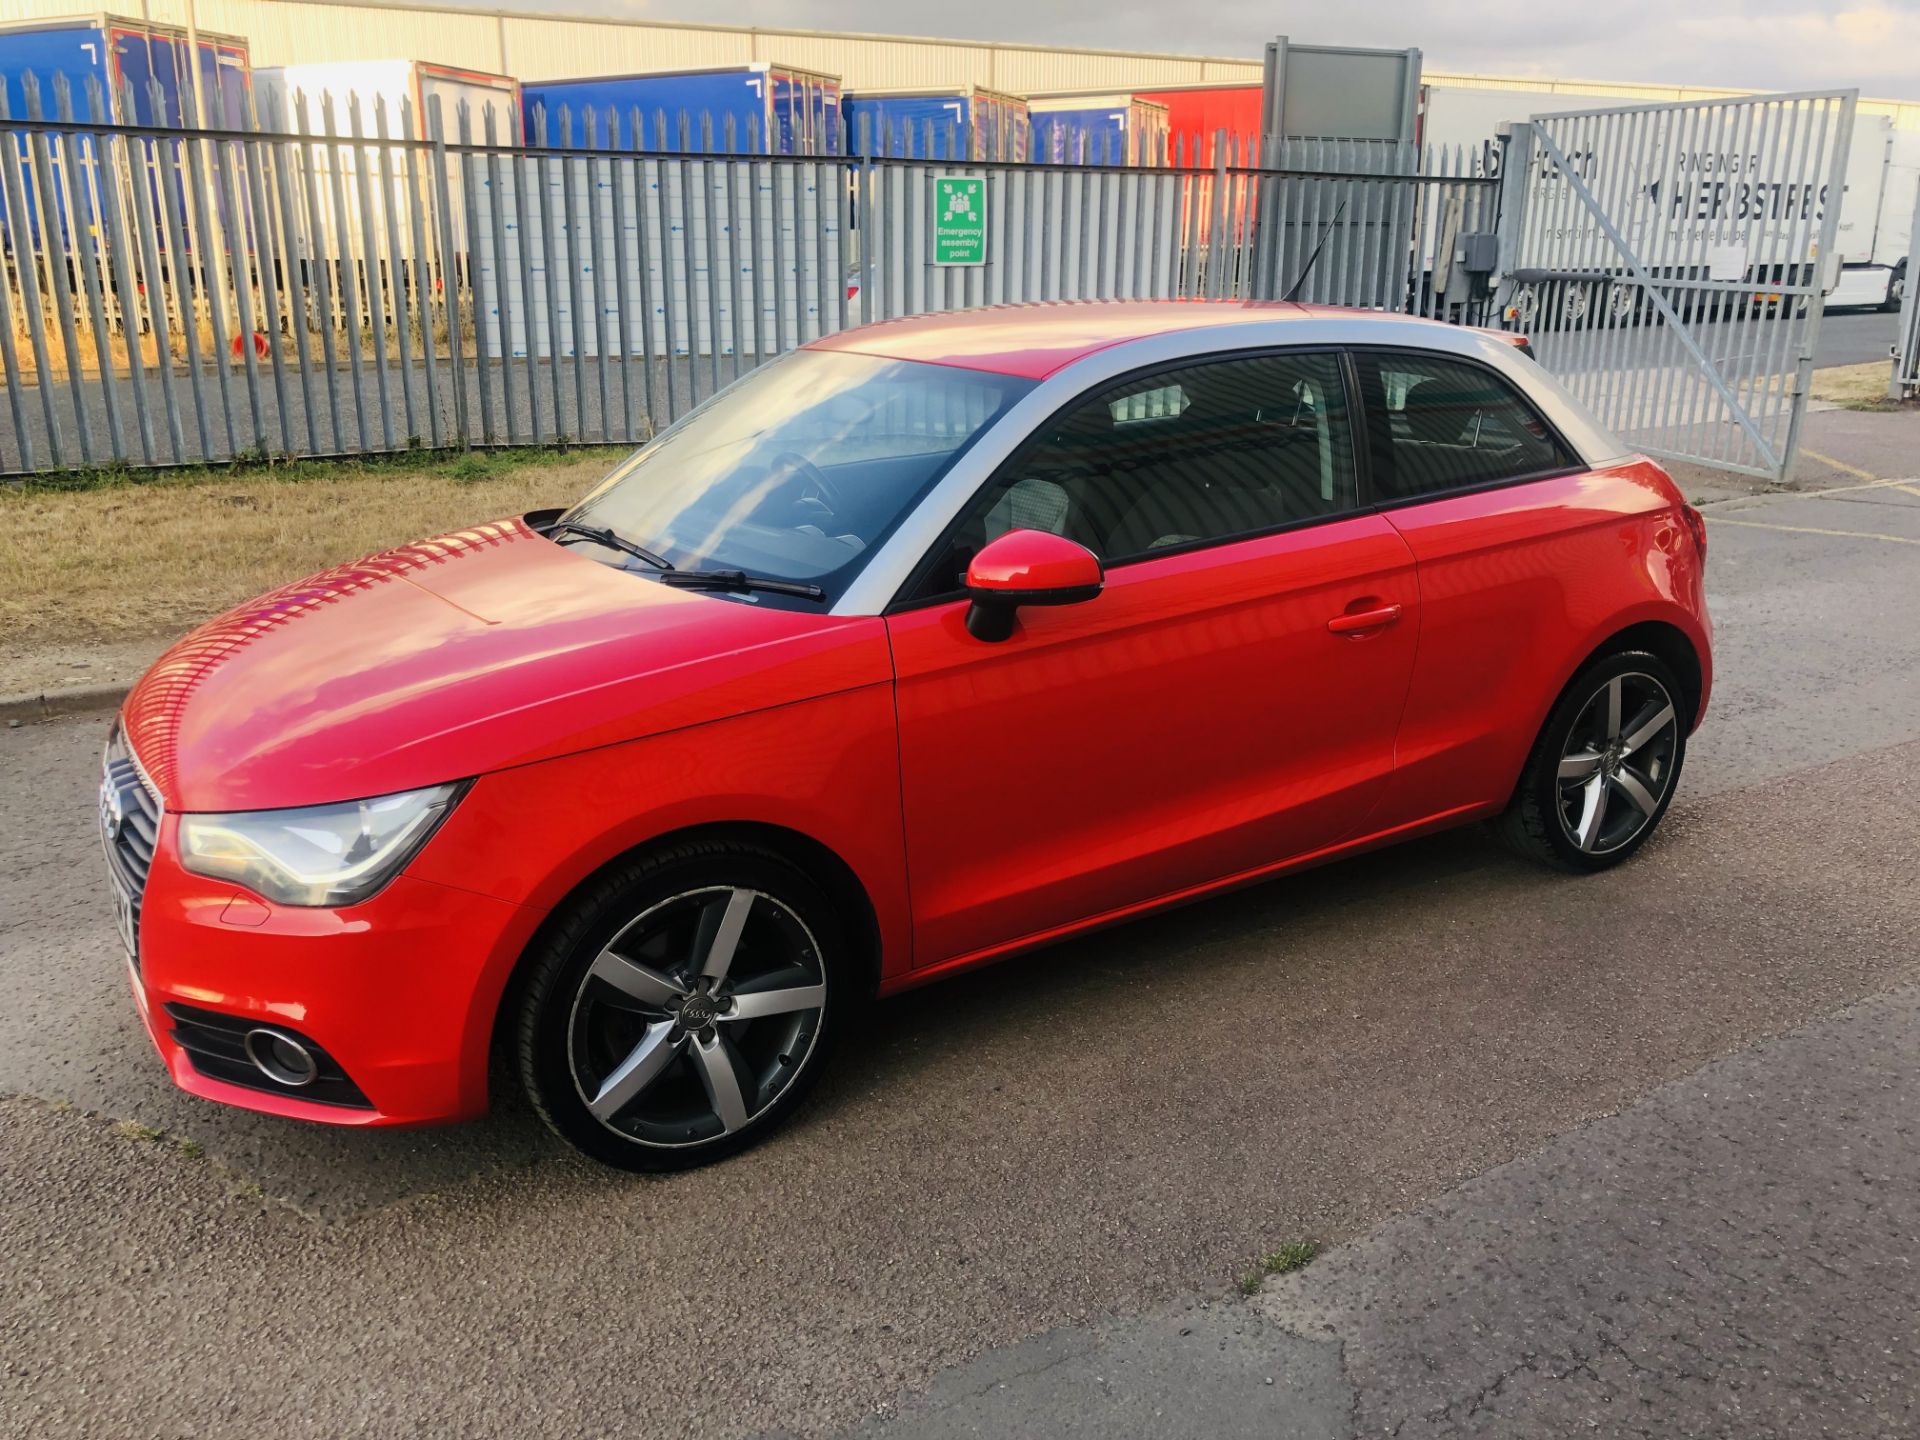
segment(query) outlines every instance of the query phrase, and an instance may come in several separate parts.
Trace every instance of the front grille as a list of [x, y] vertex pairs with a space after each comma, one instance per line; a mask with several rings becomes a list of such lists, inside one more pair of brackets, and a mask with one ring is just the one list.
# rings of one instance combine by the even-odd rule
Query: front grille
[[137, 974], [139, 967], [139, 922], [141, 905], [157, 843], [164, 808], [158, 794], [146, 779], [120, 728], [116, 723], [106, 745], [99, 799], [99, 817], [110, 879], [115, 892], [117, 922]]
[[262, 1073], [247, 1055], [244, 1043], [246, 1033], [260, 1027], [260, 1021], [171, 1002], [164, 1007], [172, 1023], [171, 1036], [188, 1056], [196, 1071], [209, 1078], [242, 1087], [317, 1103], [349, 1108], [372, 1109], [372, 1104], [330, 1055], [301, 1033], [276, 1022], [267, 1026], [300, 1041], [314, 1058], [317, 1068], [314, 1080], [303, 1086], [287, 1086]]

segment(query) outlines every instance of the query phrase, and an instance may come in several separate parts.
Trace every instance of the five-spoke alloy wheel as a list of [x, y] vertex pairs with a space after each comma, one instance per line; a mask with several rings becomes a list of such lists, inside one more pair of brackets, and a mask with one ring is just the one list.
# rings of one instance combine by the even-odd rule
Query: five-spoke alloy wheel
[[1634, 840], [1657, 818], [1671, 782], [1679, 730], [1675, 703], [1665, 686], [1649, 674], [1633, 672], [1611, 676], [1589, 700], [1564, 744], [1557, 774], [1560, 783], [1559, 816], [1564, 832], [1581, 851], [1601, 856]]
[[1684, 757], [1687, 721], [1682, 689], [1669, 667], [1653, 654], [1625, 651], [1597, 659], [1570, 684], [1544, 726], [1501, 827], [1510, 842], [1524, 854], [1570, 870], [1593, 871], [1618, 863], [1642, 844], [1657, 826], [1674, 792]]
[[693, 846], [630, 862], [588, 888], [559, 920], [528, 983], [521, 1010], [521, 1072], [536, 1107], [562, 1137], [602, 1159], [634, 1170], [674, 1169], [707, 1162], [756, 1141], [792, 1109], [818, 1070], [838, 1017], [839, 932], [832, 906], [811, 880], [779, 857], [750, 847]]

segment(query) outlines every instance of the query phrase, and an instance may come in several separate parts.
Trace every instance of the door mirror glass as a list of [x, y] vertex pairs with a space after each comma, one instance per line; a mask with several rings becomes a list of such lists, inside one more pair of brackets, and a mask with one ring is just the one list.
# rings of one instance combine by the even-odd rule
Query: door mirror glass
[[1093, 599], [1100, 593], [1104, 582], [1103, 566], [1092, 552], [1074, 541], [1043, 531], [1016, 528], [992, 541], [975, 554], [965, 576], [970, 602], [966, 627], [976, 639], [998, 642], [1011, 636], [1015, 612], [1022, 606], [1071, 604]]

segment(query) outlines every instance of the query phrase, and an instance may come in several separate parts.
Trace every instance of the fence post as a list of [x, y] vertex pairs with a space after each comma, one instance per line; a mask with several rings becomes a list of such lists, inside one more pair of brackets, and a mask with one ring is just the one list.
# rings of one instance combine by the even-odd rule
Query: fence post
[[[37, 380], [52, 462], [61, 465], [60, 435], [54, 408], [38, 280], [38, 267], [21, 193], [20, 173], [25, 163], [21, 152], [31, 146], [28, 134], [5, 129], [4, 121], [11, 117], [5, 82], [0, 78], [0, 168], [0, 193], [17, 228], [15, 243], [16, 268], [30, 344], [34, 355]], [[14, 371], [15, 360], [9, 325], [5, 353], [8, 364], [9, 400], [18, 436], [23, 469], [34, 469], [31, 441], [23, 421]]]
[[548, 231], [549, 244], [555, 243], [556, 236], [564, 233], [566, 253], [566, 297], [569, 320], [568, 330], [571, 346], [575, 424], [573, 435], [576, 442], [584, 442], [588, 432], [586, 405], [585, 358], [582, 337], [582, 312], [585, 307], [581, 288], [584, 269], [580, 236], [580, 210], [575, 178], [578, 162], [574, 157], [571, 106], [562, 105], [559, 109], [559, 133], [562, 217], [558, 230], [549, 222]]
[[[1809, 388], [1826, 301], [1819, 275], [1834, 252], [1840, 205], [1830, 204], [1823, 207], [1815, 253], [1819, 262], [1812, 267], [1813, 289], [1808, 298], [1808, 319], [1802, 333], [1802, 345], [1798, 355], [1792, 393], [1796, 400], [1790, 409], [1786, 437], [1779, 456], [1781, 480], [1791, 480], [1806, 411], [1804, 398]], [[1856, 90], [1842, 99], [1832, 153], [1838, 158], [1836, 169], [1843, 173], [1850, 149], [1858, 95]]]
[[[1920, 388], [1920, 286], [1916, 286], [1916, 277], [1913, 263], [1914, 241], [1909, 239], [1909, 256], [1904, 262], [1905, 292], [1900, 310], [1894, 361], [1889, 380], [1888, 399], [1899, 401]], [[1910, 237], [1920, 235], [1920, 194], [1916, 194], [1913, 228], [1909, 232]]]
[[460, 335], [459, 284], [455, 262], [450, 197], [447, 179], [447, 154], [441, 105], [437, 95], [428, 98], [428, 116], [432, 147], [441, 281], [447, 314], [449, 367], [452, 375], [455, 424], [461, 449], [471, 449], [467, 413], [466, 377]]
[[[504, 424], [508, 444], [520, 443], [513, 398], [514, 349], [511, 336], [512, 302], [504, 210], [506, 189], [502, 181], [502, 168], [494, 107], [489, 104], [482, 113], [484, 142], [488, 148], [486, 165], [494, 297], [495, 351], [500, 361]], [[530, 353], [527, 386], [532, 409], [532, 362]], [[512, 175], [512, 159], [508, 158], [505, 174]], [[521, 306], [526, 304], [525, 288], [521, 292]], [[518, 243], [517, 218], [514, 232]]]
[[[373, 118], [378, 144], [381, 208], [388, 256], [387, 285], [397, 352], [397, 361], [407, 445], [416, 445], [419, 435], [414, 396], [414, 383], [408, 322], [407, 283], [408, 268], [395, 209], [395, 200], [404, 167], [392, 146], [385, 95], [373, 96]], [[417, 263], [412, 269], [417, 280]]]
[[[128, 380], [133, 399], [142, 463], [154, 463], [154, 438], [140, 353], [140, 289], [130, 256], [134, 245], [129, 244], [127, 211], [122, 202], [123, 179], [120, 161], [115, 160], [114, 137], [103, 130], [93, 138], [94, 161], [100, 207], [102, 268], [118, 312], [128, 358]], [[89, 76], [86, 87], [90, 118], [95, 125], [106, 126], [110, 118], [99, 78]], [[123, 160], [132, 160], [131, 142], [123, 135], [121, 150]], [[123, 187], [130, 191], [134, 186], [130, 182]]]
[[328, 236], [337, 255], [337, 279], [344, 346], [348, 360], [359, 451], [370, 451], [360, 349], [360, 285], [347, 216], [346, 193], [342, 171], [344, 162], [331, 90], [321, 92], [321, 122], [326, 139], [327, 193], [330, 202]]
[[[492, 445], [497, 439], [492, 400], [489, 329], [483, 292], [482, 268], [479, 261], [481, 231], [474, 159], [469, 149], [463, 148], [458, 157], [464, 205], [466, 250], [465, 271], [471, 292], [475, 331], [475, 367], [483, 443]], [[464, 147], [472, 145], [471, 110], [465, 97], [457, 101], [456, 112], [459, 143]], [[486, 268], [497, 279], [497, 263]]]
[[1515, 122], [1504, 143], [1495, 222], [1496, 237], [1495, 320], [1503, 319], [1513, 293], [1512, 272], [1518, 263], [1527, 217], [1527, 204], [1535, 158], [1536, 132], [1531, 122]]
[[351, 141], [354, 174], [352, 195], [357, 198], [358, 228], [364, 268], [360, 283], [365, 300], [371, 341], [374, 392], [377, 397], [382, 445], [388, 452], [396, 448], [388, 374], [386, 315], [387, 305], [378, 234], [373, 217], [373, 186], [369, 171], [377, 155], [384, 176], [384, 154], [362, 142], [368, 138], [367, 126], [363, 122], [359, 93], [350, 91], [347, 97], [347, 125]]
[[284, 349], [281, 337], [281, 305], [276, 262], [278, 247], [273, 213], [267, 201], [268, 187], [265, 177], [266, 147], [258, 138], [261, 127], [251, 102], [242, 114], [242, 130], [257, 138], [241, 143], [240, 154], [243, 187], [240, 198], [251, 219], [253, 267], [260, 291], [257, 334], [263, 336], [267, 349], [282, 453], [290, 453], [296, 448], [289, 414]]
[[277, 96], [269, 96], [267, 125], [282, 137], [271, 143], [273, 179], [271, 204], [277, 201], [284, 252], [283, 290], [289, 329], [294, 343], [302, 410], [310, 454], [320, 453], [317, 413], [312, 385], [311, 349], [308, 338], [308, 307], [301, 252], [308, 238], [293, 204], [289, 173], [295, 148], [284, 137], [289, 130], [283, 104]]
[[1206, 293], [1209, 298], [1219, 299], [1225, 297], [1223, 268], [1220, 262], [1220, 254], [1228, 225], [1227, 166], [1228, 162], [1227, 132], [1223, 129], [1215, 131], [1212, 203], [1212, 224], [1205, 248]]

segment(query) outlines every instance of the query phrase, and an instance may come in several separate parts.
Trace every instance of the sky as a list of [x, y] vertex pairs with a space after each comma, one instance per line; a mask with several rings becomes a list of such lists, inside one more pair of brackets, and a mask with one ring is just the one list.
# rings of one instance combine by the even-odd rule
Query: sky
[[1267, 0], [1096, 0], [654, 0], [493, 0], [509, 8], [631, 15], [636, 18], [932, 35], [1121, 49], [1258, 57], [1266, 40], [1281, 32], [1300, 42], [1422, 48], [1428, 69], [1590, 80], [1637, 80], [1775, 90], [1858, 86], [1866, 96], [1920, 100], [1920, 0], [1842, 0], [1835, 10], [1801, 0], [1544, 0], [1528, 5], [1479, 0], [1371, 0], [1345, 5], [1286, 5]]

